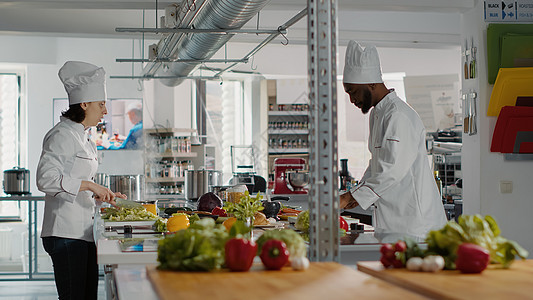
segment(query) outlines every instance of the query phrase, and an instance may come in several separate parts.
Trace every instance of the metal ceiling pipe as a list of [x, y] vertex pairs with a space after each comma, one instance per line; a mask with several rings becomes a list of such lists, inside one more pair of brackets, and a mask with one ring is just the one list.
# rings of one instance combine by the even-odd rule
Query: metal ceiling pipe
[[[267, 4], [269, 0], [209, 0], [198, 14], [192, 23], [192, 28], [201, 29], [239, 29], [247, 23], [252, 18]], [[225, 35], [208, 33], [195, 33], [186, 35], [177, 49], [176, 53], [167, 53], [168, 56], [180, 59], [203, 60], [211, 58], [216, 52], [234, 36], [234, 34], [229, 34]], [[178, 63], [164, 63], [162, 68], [158, 71], [158, 76], [167, 76], [186, 77], [201, 64], [198, 62], [180, 62]], [[172, 79], [165, 79], [161, 82], [168, 86], [176, 86], [183, 82], [185, 78], [174, 78]]]

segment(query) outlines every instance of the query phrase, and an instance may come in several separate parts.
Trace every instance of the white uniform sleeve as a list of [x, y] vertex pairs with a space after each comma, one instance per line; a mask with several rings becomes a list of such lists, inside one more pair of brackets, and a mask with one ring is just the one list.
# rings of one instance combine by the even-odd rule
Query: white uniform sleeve
[[75, 156], [74, 142], [71, 133], [58, 130], [46, 137], [43, 143], [43, 149], [37, 169], [37, 185], [39, 190], [47, 194], [69, 202], [74, 202], [81, 185], [81, 179], [72, 178], [70, 175], [70, 170], [72, 167], [72, 160]]
[[355, 198], [363, 209], [366, 209], [380, 198], [382, 194], [404, 177], [409, 171], [416, 158], [418, 151], [419, 144], [417, 140], [418, 132], [414, 132], [414, 129], [410, 121], [404, 114], [398, 113], [393, 113], [382, 122], [383, 127], [381, 145], [379, 142], [371, 146], [375, 147], [371, 161], [369, 166], [363, 177], [364, 181], [352, 192], [353, 197]]

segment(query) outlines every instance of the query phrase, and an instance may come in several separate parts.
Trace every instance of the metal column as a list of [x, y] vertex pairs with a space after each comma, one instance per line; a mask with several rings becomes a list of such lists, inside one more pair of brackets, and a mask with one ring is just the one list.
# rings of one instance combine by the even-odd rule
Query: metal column
[[310, 216], [310, 260], [315, 261], [339, 261], [339, 210], [338, 187], [337, 138], [337, 109], [336, 72], [336, 56], [337, 46], [336, 41], [337, 5], [335, 0], [308, 0], [308, 71], [310, 107], [310, 181], [311, 185], [309, 202]]

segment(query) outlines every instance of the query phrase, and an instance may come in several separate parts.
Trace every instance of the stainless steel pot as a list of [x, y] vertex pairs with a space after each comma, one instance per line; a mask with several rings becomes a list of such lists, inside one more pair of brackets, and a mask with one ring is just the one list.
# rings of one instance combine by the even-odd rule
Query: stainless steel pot
[[142, 201], [144, 196], [144, 175], [109, 175], [109, 188], [114, 192], [120, 192], [124, 194], [128, 197], [128, 200], [138, 201]]
[[218, 186], [220, 186], [222, 183], [222, 173], [221, 171], [213, 170], [208, 170], [208, 187], [212, 192], [213, 187]]
[[21, 195], [30, 194], [30, 190], [29, 186], [30, 182], [30, 173], [28, 169], [17, 167], [12, 168], [14, 169], [6, 170], [4, 172], [4, 181], [3, 183], [4, 187], [4, 191], [6, 194], [17, 195]]
[[185, 193], [186, 199], [191, 200], [196, 200], [204, 194], [209, 192], [209, 171], [205, 170], [187, 170], [185, 177]]
[[109, 188], [110, 186], [109, 179], [109, 175], [105, 173], [97, 173], [95, 176], [94, 182], [105, 187]]

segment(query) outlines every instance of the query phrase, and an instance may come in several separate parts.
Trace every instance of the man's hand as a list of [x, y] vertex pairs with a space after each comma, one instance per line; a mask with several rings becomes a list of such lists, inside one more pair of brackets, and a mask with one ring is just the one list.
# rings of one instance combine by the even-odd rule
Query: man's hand
[[359, 205], [358, 203], [353, 197], [350, 192], [349, 192], [342, 194], [340, 197], [340, 208], [343, 209], [350, 209], [354, 208]]

